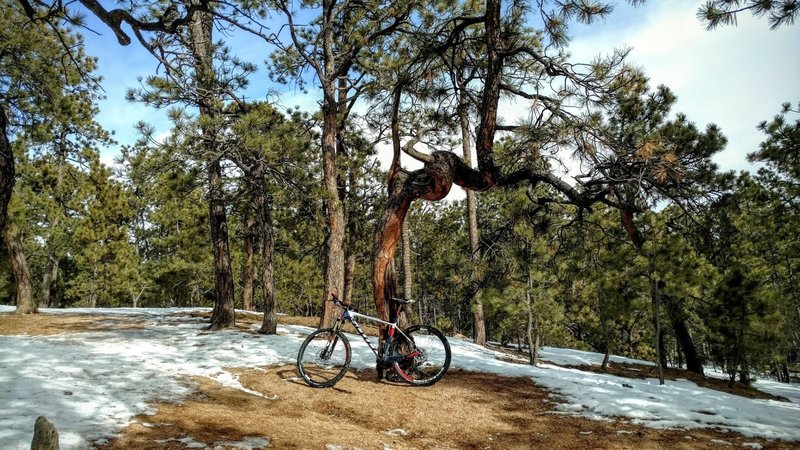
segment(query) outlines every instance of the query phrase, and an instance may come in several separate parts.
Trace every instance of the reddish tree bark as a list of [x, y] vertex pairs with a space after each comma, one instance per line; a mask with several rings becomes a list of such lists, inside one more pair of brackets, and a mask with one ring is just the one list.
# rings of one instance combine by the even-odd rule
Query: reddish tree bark
[[[374, 236], [372, 277], [374, 301], [380, 317], [388, 319], [390, 315], [389, 301], [391, 297], [391, 288], [394, 284], [393, 273], [390, 269], [402, 231], [402, 226], [411, 203], [419, 199], [434, 201], [443, 199], [449, 192], [454, 183], [469, 190], [485, 190], [497, 185], [500, 180], [500, 174], [494, 162], [493, 148], [503, 60], [499, 53], [500, 37], [500, 0], [487, 0], [484, 21], [486, 30], [487, 58], [488, 67], [480, 113], [480, 123], [477, 134], [478, 171], [474, 170], [456, 155], [449, 152], [437, 152], [423, 158], [424, 168], [413, 172], [406, 172], [400, 169], [399, 162], [401, 148], [400, 144], [398, 112], [402, 90], [402, 83], [394, 89], [392, 119], [392, 140], [394, 155], [388, 181], [389, 197], [384, 212], [377, 225]], [[414, 141], [405, 145], [408, 150], [413, 147]]]

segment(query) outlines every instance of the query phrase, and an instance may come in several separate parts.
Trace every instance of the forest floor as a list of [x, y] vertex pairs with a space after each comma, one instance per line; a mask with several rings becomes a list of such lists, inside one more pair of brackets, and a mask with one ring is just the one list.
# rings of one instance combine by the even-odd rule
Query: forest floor
[[[592, 420], [555, 411], [555, 399], [528, 377], [514, 378], [452, 369], [443, 380], [431, 387], [419, 388], [376, 380], [374, 370], [352, 371], [332, 389], [311, 389], [299, 379], [293, 366], [228, 368], [251, 393], [224, 386], [209, 378], [195, 377], [196, 392], [182, 402], [151, 405], [157, 410], [156, 415], [140, 415], [103, 449], [158, 448], [176, 449], [197, 446], [209, 448], [243, 448], [242, 442], [250, 442], [250, 448], [311, 449], [497, 449], [536, 448], [643, 449], [654, 448], [685, 449], [758, 448], [771, 449], [800, 448], [799, 442], [774, 441], [711, 429], [655, 429], [633, 424], [628, 419]], [[135, 322], [83, 315], [43, 315], [21, 316], [0, 314], [0, 334], [54, 334], [140, 326]], [[643, 368], [622, 366], [616, 376], [641, 376]], [[243, 333], [258, 319], [236, 316]], [[310, 325], [307, 318], [280, 318], [280, 323]]]

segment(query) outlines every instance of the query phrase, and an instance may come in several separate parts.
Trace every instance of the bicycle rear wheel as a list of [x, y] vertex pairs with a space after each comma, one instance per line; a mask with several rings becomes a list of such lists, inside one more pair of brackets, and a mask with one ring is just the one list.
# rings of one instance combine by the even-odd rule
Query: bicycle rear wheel
[[408, 383], [419, 386], [429, 386], [440, 380], [448, 370], [451, 359], [451, 352], [449, 344], [443, 333], [434, 327], [423, 325], [415, 325], [404, 330], [402, 334], [397, 333], [392, 343], [391, 352], [392, 357], [405, 356], [405, 357], [393, 363], [394, 369]]
[[318, 330], [309, 335], [301, 346], [297, 359], [297, 367], [301, 376], [310, 386], [321, 388], [334, 386], [345, 374], [351, 362], [351, 354], [349, 342], [343, 333], [329, 328]]

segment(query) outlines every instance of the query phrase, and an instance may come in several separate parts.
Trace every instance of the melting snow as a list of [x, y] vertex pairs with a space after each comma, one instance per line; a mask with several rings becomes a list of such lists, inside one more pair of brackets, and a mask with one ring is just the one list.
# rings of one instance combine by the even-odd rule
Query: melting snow
[[[58, 428], [62, 449], [83, 448], [112, 437], [138, 414], [153, 413], [150, 404], [160, 401], [180, 401], [194, 390], [187, 380], [190, 376], [205, 376], [229, 387], [247, 391], [225, 367], [265, 367], [278, 364], [293, 364], [302, 339], [312, 329], [299, 326], [279, 326], [277, 336], [265, 336], [234, 331], [204, 332], [201, 318], [186, 316], [187, 312], [207, 309], [124, 309], [98, 309], [42, 310], [47, 314], [81, 313], [112, 316], [127, 315], [147, 319], [145, 328], [40, 336], [0, 336], [0, 444], [1, 449], [29, 449], [34, 421], [38, 415], [45, 415]], [[560, 401], [555, 406], [560, 412], [577, 414], [595, 419], [606, 419], [622, 416], [649, 427], [682, 428], [713, 427], [771, 439], [800, 440], [800, 386], [758, 380], [756, 388], [787, 398], [792, 402], [748, 399], [704, 388], [686, 380], [670, 381], [661, 387], [656, 379], [632, 379], [593, 373], [553, 365], [601, 364], [602, 354], [544, 347], [541, 358], [551, 363], [535, 367], [503, 361], [508, 355], [474, 345], [464, 339], [450, 338], [453, 354], [452, 367], [511, 376], [527, 376], [546, 388]], [[374, 368], [374, 355], [358, 336], [351, 336], [354, 368]], [[256, 438], [247, 442], [209, 444], [257, 448], [265, 441]], [[647, 363], [613, 356], [612, 362]], [[0, 312], [11, 312], [12, 308], [0, 305]]]

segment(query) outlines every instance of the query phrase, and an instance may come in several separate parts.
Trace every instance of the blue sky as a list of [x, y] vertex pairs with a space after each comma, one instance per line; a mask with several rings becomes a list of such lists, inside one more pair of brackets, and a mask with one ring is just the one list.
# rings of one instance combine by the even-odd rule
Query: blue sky
[[746, 160], [746, 154], [756, 150], [764, 136], [755, 128], [759, 122], [770, 119], [779, 112], [782, 103], [789, 102], [795, 105], [800, 101], [800, 24], [771, 31], [766, 21], [753, 18], [749, 14], [740, 15], [738, 27], [724, 27], [708, 32], [695, 16], [699, 0], [648, 1], [645, 7], [633, 8], [624, 4], [607, 22], [576, 30], [571, 52], [580, 59], [593, 54], [608, 52], [611, 48], [626, 46], [634, 48], [629, 60], [644, 69], [653, 86], [663, 84], [671, 88], [678, 98], [674, 111], [682, 112], [701, 128], [712, 122], [717, 124], [728, 138], [728, 147], [714, 158], [723, 170], [747, 170], [753, 168]]
[[[753, 168], [745, 161], [746, 154], [755, 150], [762, 137], [755, 127], [760, 121], [769, 119], [779, 111], [782, 102], [800, 102], [800, 24], [771, 31], [766, 21], [754, 19], [747, 15], [740, 16], [739, 26], [706, 31], [696, 17], [699, 0], [648, 1], [644, 7], [633, 8], [623, 1], [607, 20], [587, 26], [576, 25], [571, 28], [573, 40], [570, 48], [577, 61], [590, 59], [597, 54], [610, 53], [614, 48], [632, 47], [630, 61], [644, 68], [653, 85], [666, 84], [679, 96], [675, 110], [684, 113], [701, 128], [712, 122], [720, 126], [729, 140], [728, 148], [715, 158], [723, 170], [744, 170]], [[107, 98], [100, 105], [99, 122], [114, 132], [120, 144], [132, 144], [136, 138], [134, 124], [142, 119], [155, 126], [158, 133], [168, 130], [165, 112], [124, 101], [126, 89], [139, 86], [137, 78], [152, 74], [157, 67], [154, 59], [135, 42], [126, 47], [120, 46], [104, 25], [94, 22], [91, 27], [103, 35], [85, 33], [88, 53], [97, 56]], [[230, 45], [241, 59], [258, 64], [260, 70], [252, 76], [246, 96], [249, 100], [266, 99], [269, 92], [281, 92], [280, 98], [269, 97], [290, 108], [297, 105], [306, 110], [316, 109], [317, 93], [304, 94], [289, 86], [276, 86], [269, 80], [263, 63], [270, 49], [258, 39], [240, 33], [231, 37]], [[108, 148], [102, 152], [102, 159], [109, 164], [118, 153], [118, 148]], [[527, 106], [520, 103], [517, 108], [508, 108], [508, 123]]]

